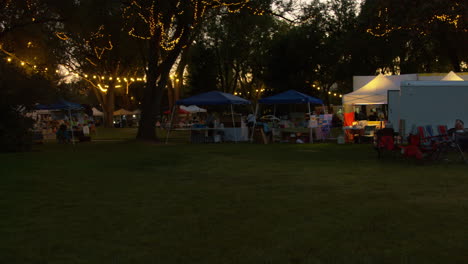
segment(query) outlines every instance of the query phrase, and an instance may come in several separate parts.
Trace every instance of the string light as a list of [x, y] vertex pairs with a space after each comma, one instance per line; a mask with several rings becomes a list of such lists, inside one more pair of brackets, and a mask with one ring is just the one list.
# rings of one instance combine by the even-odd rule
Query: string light
[[[383, 25], [379, 22], [374, 28], [370, 28], [366, 30], [366, 32], [376, 37], [382, 37], [386, 36], [394, 31], [399, 30], [406, 30], [415, 31], [422, 35], [427, 35], [427, 31], [423, 29], [416, 25], [400, 26], [393, 27], [393, 26], [387, 24]], [[431, 17], [425, 24], [430, 24], [434, 23], [438, 21], [448, 23], [449, 25], [453, 25], [455, 29], [459, 29], [459, 21], [462, 15], [452, 15], [442, 14], [440, 15], [436, 14]], [[381, 17], [382, 15], [382, 10], [380, 10], [378, 16]], [[460, 29], [464, 32], [468, 32], [468, 29]], [[384, 12], [388, 14], [388, 10], [386, 7]]]
[[[108, 84], [95, 83], [87, 78], [92, 75], [92, 78], [98, 82], [106, 81], [106, 77], [104, 74], [100, 77], [96, 76], [98, 75], [81, 74], [72, 70], [70, 71], [67, 69], [62, 71], [63, 75], [68, 75], [72, 74], [77, 78], [81, 78], [86, 81], [92, 86], [104, 93], [107, 93], [109, 86]], [[6, 62], [13, 62], [16, 58], [19, 64], [24, 67], [29, 66], [37, 72], [47, 72], [48, 68], [46, 67], [41, 70], [39, 66], [31, 64], [24, 60], [21, 60], [11, 53], [3, 49], [0, 44], [0, 50], [9, 56], [11, 56], [6, 58]], [[115, 76], [108, 76], [109, 81], [116, 79], [120, 82], [122, 78], [127, 81], [127, 85], [126, 94], [128, 94], [128, 89], [131, 82], [146, 82], [146, 76], [140, 77], [128, 77], [131, 81], [129, 83], [127, 77]], [[60, 74], [61, 72], [59, 69], [55, 69], [55, 73]], [[121, 88], [121, 85], [115, 85], [114, 88]]]
[[[239, 0], [235, 1], [221, 0], [206, 1], [192, 0], [185, 0], [191, 3], [193, 7], [188, 14], [181, 0], [176, 3], [174, 12], [170, 13], [163, 13], [161, 9], [156, 8], [156, 1], [148, 1], [146, 5], [140, 4], [136, 1], [132, 1], [128, 6], [123, 9], [122, 15], [126, 20], [135, 19], [147, 26], [137, 32], [136, 27], [131, 27], [128, 32], [129, 36], [144, 40], [148, 40], [158, 35], [161, 48], [168, 51], [173, 50], [183, 37], [191, 33], [185, 29], [193, 29], [197, 26], [199, 22], [203, 20], [209, 9], [224, 8], [230, 13], [236, 13], [245, 8], [249, 9], [256, 15], [263, 15], [264, 11], [249, 6], [250, 0]], [[181, 27], [177, 29], [177, 23], [182, 16], [191, 18], [191, 22], [188, 28]]]

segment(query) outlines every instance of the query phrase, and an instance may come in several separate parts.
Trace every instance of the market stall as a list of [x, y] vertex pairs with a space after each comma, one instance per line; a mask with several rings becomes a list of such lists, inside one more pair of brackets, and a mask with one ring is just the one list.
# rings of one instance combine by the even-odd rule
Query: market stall
[[245, 99], [231, 94], [225, 93], [218, 91], [212, 91], [193, 96], [188, 98], [182, 99], [177, 101], [173, 108], [172, 113], [169, 129], [166, 139], [166, 143], [168, 142], [169, 136], [173, 126], [173, 121], [177, 106], [184, 105], [200, 105], [204, 106], [215, 105], [229, 105], [231, 114], [232, 124], [232, 128], [222, 127], [215, 127], [217, 126], [210, 127], [210, 125], [201, 125], [193, 126], [189, 129], [196, 131], [200, 131], [200, 134], [205, 136], [212, 135], [216, 136], [213, 130], [220, 131], [218, 130], [222, 129], [225, 135], [233, 135], [233, 141], [237, 142], [241, 140], [242, 131], [238, 131], [242, 129], [236, 126], [234, 115], [234, 105], [244, 105], [251, 104], [251, 102]]
[[[322, 100], [299, 92], [294, 90], [288, 90], [288, 91], [268, 97], [259, 100], [255, 112], [255, 116], [257, 116], [260, 103], [261, 104], [269, 104], [273, 105], [282, 104], [306, 104], [308, 107], [308, 117], [311, 118], [312, 116], [311, 105], [317, 104], [324, 105]], [[308, 123], [307, 127], [309, 131], [309, 135], [308, 139], [311, 144], [313, 140], [312, 134], [314, 126]], [[252, 130], [250, 137], [251, 141], [253, 140], [253, 135], [255, 130]], [[255, 118], [255, 120], [254, 128], [257, 122]], [[294, 133], [299, 133], [298, 131]]]
[[65, 119], [68, 119], [69, 126], [68, 127], [69, 130], [71, 135], [71, 142], [75, 144], [75, 134], [77, 133], [74, 128], [79, 122], [80, 121], [76, 119], [78, 118], [73, 118], [72, 113], [73, 111], [82, 110], [85, 108], [80, 104], [75, 103], [66, 101], [64, 100], [59, 100], [58, 102], [51, 104], [46, 105], [42, 104], [39, 104], [35, 106], [36, 111], [37, 110], [42, 110], [59, 111], [63, 111], [67, 114], [65, 114]]

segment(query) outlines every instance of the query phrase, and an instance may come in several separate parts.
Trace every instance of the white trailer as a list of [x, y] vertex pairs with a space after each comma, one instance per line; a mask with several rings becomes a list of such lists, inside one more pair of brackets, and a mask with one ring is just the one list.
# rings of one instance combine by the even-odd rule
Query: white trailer
[[468, 81], [403, 81], [399, 92], [392, 92], [388, 102], [389, 106], [389, 117], [393, 124], [395, 129], [399, 130], [402, 135], [408, 135], [415, 127], [419, 126], [434, 125], [432, 126], [445, 125], [449, 128], [453, 127], [456, 119], [460, 119], [468, 124]]

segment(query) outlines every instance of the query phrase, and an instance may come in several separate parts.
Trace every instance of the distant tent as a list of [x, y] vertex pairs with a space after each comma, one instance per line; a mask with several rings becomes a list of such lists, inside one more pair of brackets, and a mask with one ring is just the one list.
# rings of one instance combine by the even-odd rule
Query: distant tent
[[[190, 112], [180, 108], [178, 110], [178, 114], [190, 114]], [[164, 114], [170, 114], [171, 112], [171, 110], [168, 110], [164, 111]]]
[[194, 105], [186, 106], [182, 105], [181, 104], [180, 109], [182, 109], [191, 113], [194, 113], [207, 112], [207, 110], [203, 108], [197, 107], [199, 106]]
[[347, 94], [343, 95], [343, 104], [367, 105], [380, 104], [387, 104], [387, 94], [389, 90], [400, 90], [400, 87], [388, 78], [382, 74], [380, 74], [371, 81], [359, 89]]
[[457, 74], [452, 71], [451, 71], [440, 81], [464, 81], [464, 79], [463, 79], [457, 75]]
[[92, 108], [93, 116], [97, 116], [100, 117], [104, 116], [103, 112], [99, 111], [97, 108], [94, 107]]
[[130, 115], [134, 114], [133, 113], [132, 111], [128, 111], [128, 110], [121, 108], [123, 109], [120, 109], [116, 111], [113, 112], [114, 116]]

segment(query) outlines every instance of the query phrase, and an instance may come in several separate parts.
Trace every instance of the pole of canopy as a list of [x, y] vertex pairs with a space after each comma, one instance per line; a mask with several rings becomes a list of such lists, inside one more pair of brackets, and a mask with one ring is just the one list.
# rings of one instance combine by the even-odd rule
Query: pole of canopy
[[311, 115], [311, 106], [309, 101], [308, 105], [309, 119], [307, 123], [309, 127], [309, 143], [312, 144], [313, 142], [313, 129], [310, 125]]
[[172, 110], [170, 123], [169, 128], [167, 131], [166, 135], [166, 139], [165, 144], [169, 143], [168, 142], [169, 136], [172, 129], [173, 122], [175, 110], [176, 108], [176, 104], [174, 104]]
[[276, 117], [276, 109], [277, 105], [275, 103], [274, 105], [274, 109], [273, 116]]
[[258, 111], [259, 105], [258, 101], [257, 103], [254, 114], [254, 120], [251, 133], [250, 138], [250, 142], [253, 142], [253, 138], [256, 125], [257, 121], [256, 123], [256, 118]]
[[238, 140], [237, 131], [236, 129], [234, 115], [233, 108], [233, 104], [229, 105], [231, 106], [231, 113], [233, 126], [234, 130], [235, 141], [237, 144]]
[[69, 112], [70, 124], [72, 139], [72, 144], [75, 145], [74, 136], [73, 126], [73, 122], [71, 112], [71, 106], [69, 106], [68, 111]]

